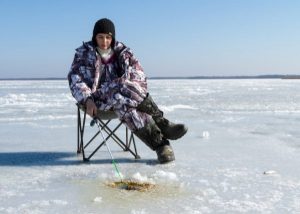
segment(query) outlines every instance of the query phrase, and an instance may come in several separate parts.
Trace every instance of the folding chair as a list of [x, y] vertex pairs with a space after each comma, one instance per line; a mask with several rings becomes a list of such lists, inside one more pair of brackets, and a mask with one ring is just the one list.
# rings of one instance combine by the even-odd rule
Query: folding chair
[[[78, 154], [82, 153], [83, 161], [89, 161], [100, 148], [105, 145], [105, 141], [109, 144], [108, 140], [115, 142], [115, 143], [125, 151], [129, 152], [133, 155], [135, 159], [141, 159], [137, 152], [134, 135], [120, 120], [115, 127], [111, 122], [111, 121], [118, 118], [116, 114], [112, 111], [98, 111], [95, 119], [99, 121], [101, 131], [107, 134], [106, 139], [101, 141], [95, 139], [99, 135], [100, 131], [99, 129], [89, 140], [85, 140], [84, 137], [85, 133], [86, 113], [84, 106], [77, 103], [77, 110], [78, 108], [77, 117], [77, 152]], [[120, 132], [116, 132], [125, 126], [125, 143], [120, 136]], [[93, 149], [89, 153], [89, 155], [87, 151], [88, 147]], [[133, 145], [133, 149], [131, 149], [131, 145]], [[83, 118], [81, 117], [83, 113]]]

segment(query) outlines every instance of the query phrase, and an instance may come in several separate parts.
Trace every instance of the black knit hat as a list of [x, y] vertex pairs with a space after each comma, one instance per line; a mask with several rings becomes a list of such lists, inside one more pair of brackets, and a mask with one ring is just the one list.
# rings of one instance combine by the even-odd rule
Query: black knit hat
[[99, 20], [95, 23], [93, 31], [93, 35], [92, 40], [95, 46], [97, 46], [96, 37], [97, 34], [102, 33], [110, 34], [111, 35], [113, 40], [112, 41], [112, 46], [114, 46], [115, 40], [115, 29], [114, 25], [112, 21], [106, 18], [104, 18]]

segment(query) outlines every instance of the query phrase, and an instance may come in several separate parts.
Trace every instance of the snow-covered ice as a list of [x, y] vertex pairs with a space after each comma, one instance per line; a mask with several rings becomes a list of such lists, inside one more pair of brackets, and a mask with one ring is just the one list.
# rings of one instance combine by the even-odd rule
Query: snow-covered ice
[[[0, 81], [0, 199], [0, 213], [150, 213], [300, 213], [300, 171], [299, 167], [300, 151], [300, 87], [299, 80], [259, 79], [254, 80], [149, 80], [149, 90], [155, 100], [171, 121], [187, 123], [189, 130], [186, 136], [172, 143], [177, 161], [160, 166], [156, 161], [156, 154], [139, 141], [136, 142], [141, 160], [134, 160], [130, 154], [122, 151], [116, 145], [109, 144], [122, 175], [126, 178], [142, 182], [149, 182], [155, 184], [155, 188], [145, 192], [129, 191], [108, 187], [106, 183], [120, 179], [116, 176], [106, 148], [100, 149], [89, 163], [82, 162], [81, 156], [77, 156], [76, 111], [75, 102], [69, 91], [67, 81]], [[92, 132], [91, 127], [87, 126], [87, 133]]]

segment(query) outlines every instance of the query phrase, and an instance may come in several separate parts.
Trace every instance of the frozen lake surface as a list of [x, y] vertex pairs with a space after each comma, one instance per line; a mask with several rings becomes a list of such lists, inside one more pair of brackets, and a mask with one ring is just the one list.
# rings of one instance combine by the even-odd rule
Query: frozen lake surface
[[[156, 163], [156, 154], [138, 140], [137, 145], [141, 160], [137, 160], [111, 143], [110, 147], [122, 173], [126, 178], [154, 182], [156, 187], [146, 192], [128, 191], [108, 187], [106, 183], [119, 180], [115, 174], [106, 148], [101, 148], [89, 163], [83, 163], [81, 157], [76, 155], [76, 139], [77, 111], [74, 100], [69, 91], [67, 81], [0, 81], [0, 213], [144, 213], [300, 213], [300, 170], [299, 166], [300, 154], [300, 80], [271, 80], [256, 79], [252, 80], [149, 80], [149, 92], [169, 119], [176, 122], [184, 122], [189, 128], [187, 135], [179, 140], [172, 142], [176, 158], [175, 162], [163, 166]], [[87, 125], [87, 131], [95, 131]]]

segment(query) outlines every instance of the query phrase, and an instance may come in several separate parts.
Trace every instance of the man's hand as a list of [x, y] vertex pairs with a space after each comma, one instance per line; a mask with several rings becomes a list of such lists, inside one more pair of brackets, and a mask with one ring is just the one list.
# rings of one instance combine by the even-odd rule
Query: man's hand
[[93, 100], [92, 99], [88, 99], [86, 102], [86, 111], [89, 116], [93, 117], [97, 115], [97, 108]]

